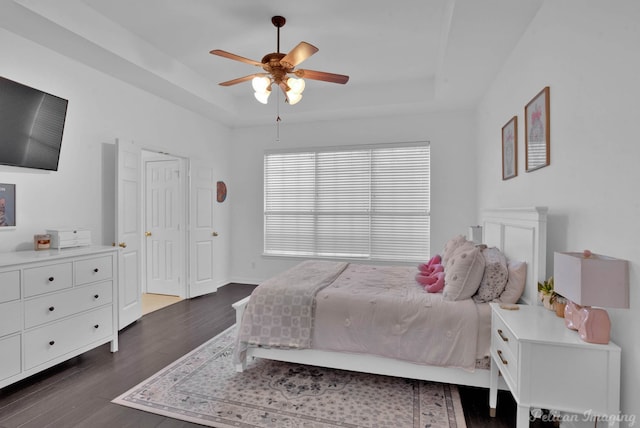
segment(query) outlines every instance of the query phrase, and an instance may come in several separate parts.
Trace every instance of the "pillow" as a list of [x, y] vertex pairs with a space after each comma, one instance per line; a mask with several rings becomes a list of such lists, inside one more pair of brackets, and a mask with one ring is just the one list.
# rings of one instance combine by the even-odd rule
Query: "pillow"
[[506, 258], [502, 252], [496, 247], [482, 249], [482, 254], [485, 260], [485, 266], [482, 279], [479, 287], [476, 293], [473, 297], [474, 301], [479, 303], [484, 302], [489, 302], [499, 297], [504, 290], [508, 279], [508, 271]]
[[526, 278], [527, 266], [526, 262], [520, 261], [508, 261], [508, 280], [505, 289], [499, 297], [499, 301], [503, 303], [516, 303], [524, 291], [526, 282]]
[[442, 255], [441, 264], [446, 265], [447, 260], [452, 256], [456, 249], [468, 241], [466, 239], [463, 235], [459, 235], [453, 238], [452, 238], [446, 243]]
[[459, 247], [448, 260], [445, 269], [445, 281], [443, 293], [443, 299], [449, 301], [464, 300], [472, 297], [476, 292], [482, 279], [485, 263], [481, 249], [474, 246], [472, 242]]

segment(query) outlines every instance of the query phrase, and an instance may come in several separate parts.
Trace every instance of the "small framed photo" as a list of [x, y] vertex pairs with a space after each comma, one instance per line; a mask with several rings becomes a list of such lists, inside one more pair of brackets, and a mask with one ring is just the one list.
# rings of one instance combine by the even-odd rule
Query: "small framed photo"
[[15, 184], [0, 183], [0, 230], [11, 228], [15, 228], [16, 224], [16, 188]]
[[525, 107], [525, 149], [526, 171], [529, 172], [550, 165], [550, 118], [549, 114], [550, 98], [549, 87], [544, 87]]
[[517, 137], [518, 133], [517, 122], [517, 116], [513, 116], [502, 128], [502, 179], [505, 180], [516, 177], [518, 172], [517, 167]]

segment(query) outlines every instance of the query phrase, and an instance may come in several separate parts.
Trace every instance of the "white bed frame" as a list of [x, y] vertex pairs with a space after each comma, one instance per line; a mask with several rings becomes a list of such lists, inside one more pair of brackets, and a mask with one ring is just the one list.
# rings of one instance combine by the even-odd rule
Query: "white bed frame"
[[[354, 371], [464, 385], [483, 387], [489, 388], [489, 369], [477, 369], [472, 372], [461, 369], [422, 365], [376, 356], [309, 349], [293, 350], [258, 348], [247, 349], [247, 358], [260, 358]], [[522, 260], [527, 262], [527, 284], [521, 300], [527, 304], [538, 304], [537, 293], [537, 282], [546, 277], [546, 229], [547, 207], [531, 207], [529, 208], [501, 209], [487, 210], [483, 212], [483, 242], [489, 246], [495, 246], [501, 249], [508, 258], [514, 260]], [[236, 323], [240, 325], [244, 309], [249, 300], [249, 296], [233, 304], [236, 314]], [[244, 371], [246, 362], [236, 366], [236, 371]], [[507, 389], [501, 379], [501, 389]]]

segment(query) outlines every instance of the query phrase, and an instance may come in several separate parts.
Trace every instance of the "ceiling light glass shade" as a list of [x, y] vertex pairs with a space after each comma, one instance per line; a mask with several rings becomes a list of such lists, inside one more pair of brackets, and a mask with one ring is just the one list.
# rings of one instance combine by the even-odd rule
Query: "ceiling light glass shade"
[[295, 93], [301, 94], [305, 88], [305, 80], [291, 77], [287, 80], [287, 85], [290, 89], [291, 90], [286, 92], [288, 93], [291, 91]]
[[252, 79], [252, 86], [255, 92], [260, 93], [266, 92], [267, 90], [271, 85], [271, 81], [269, 77], [265, 76], [257, 76]]
[[267, 91], [259, 92], [255, 91], [254, 95], [257, 100], [263, 104], [267, 104], [268, 103], [268, 99], [271, 92], [272, 91]]
[[302, 98], [302, 94], [298, 93], [293, 93], [290, 91], [288, 91], [287, 94], [287, 98], [290, 105], [293, 105], [299, 102]]

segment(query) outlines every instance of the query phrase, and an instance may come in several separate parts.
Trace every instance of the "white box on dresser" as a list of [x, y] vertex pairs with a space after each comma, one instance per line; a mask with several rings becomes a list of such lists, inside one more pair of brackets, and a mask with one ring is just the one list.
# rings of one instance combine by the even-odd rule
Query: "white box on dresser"
[[612, 422], [609, 426], [618, 426], [617, 417], [620, 411], [620, 380], [621, 348], [612, 342], [606, 345], [591, 344], [581, 340], [577, 332], [566, 328], [563, 319], [556, 316], [555, 312], [536, 305], [519, 305], [519, 310], [501, 309], [498, 303], [491, 303], [492, 313], [490, 406], [491, 412], [495, 412], [496, 406], [498, 374], [501, 373], [517, 404], [517, 428], [529, 427], [529, 412], [531, 407], [557, 410], [573, 414], [600, 416], [605, 420]]
[[66, 249], [39, 251], [23, 251], [0, 254], [0, 388], [22, 379], [110, 341], [111, 353], [118, 350], [117, 267], [117, 248], [104, 246], [87, 246]]
[[56, 229], [49, 229], [46, 231], [51, 237], [51, 248], [55, 248], [60, 249], [81, 246], [87, 246], [91, 245], [91, 230], [80, 228], [72, 229], [74, 228], [58, 228]]

